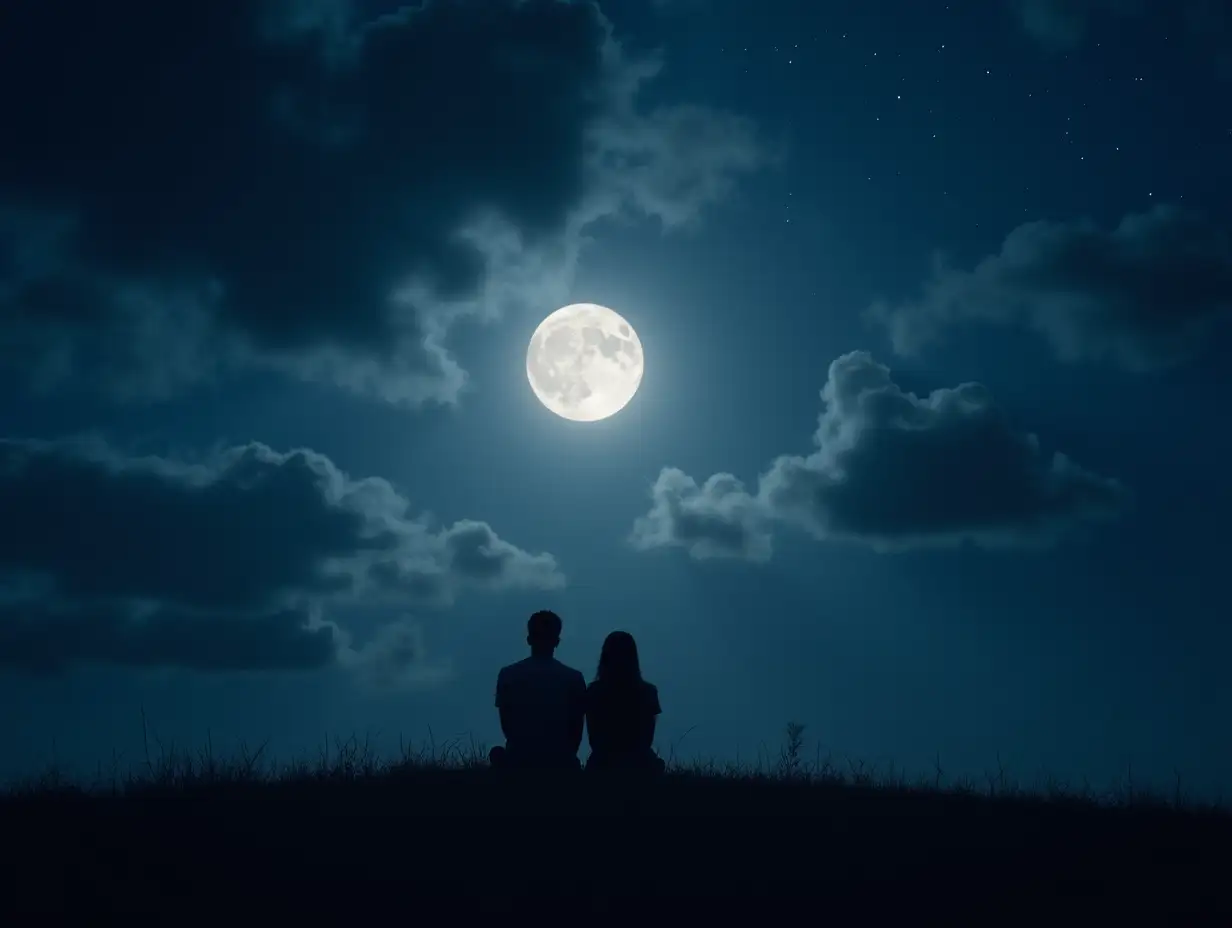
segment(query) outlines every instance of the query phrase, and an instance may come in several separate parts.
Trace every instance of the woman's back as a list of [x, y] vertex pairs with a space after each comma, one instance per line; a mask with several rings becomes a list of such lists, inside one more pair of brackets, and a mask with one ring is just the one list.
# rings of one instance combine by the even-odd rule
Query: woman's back
[[653, 755], [652, 746], [656, 717], [661, 711], [657, 689], [654, 685], [639, 679], [616, 683], [598, 679], [587, 687], [586, 716], [591, 755], [590, 764], [601, 766], [623, 766], [640, 763]]
[[632, 768], [662, 771], [663, 763], [652, 750], [656, 717], [661, 712], [657, 688], [642, 679], [636, 642], [627, 631], [613, 631], [604, 641], [595, 680], [586, 689], [586, 720], [591, 750], [586, 769]]

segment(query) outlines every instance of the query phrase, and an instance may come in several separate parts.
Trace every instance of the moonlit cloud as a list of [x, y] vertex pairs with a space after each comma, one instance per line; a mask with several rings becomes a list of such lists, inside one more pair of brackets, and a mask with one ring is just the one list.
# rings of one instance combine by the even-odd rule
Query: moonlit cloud
[[889, 369], [864, 352], [852, 352], [833, 361], [821, 396], [824, 407], [810, 454], [778, 456], [760, 477], [756, 494], [751, 494], [730, 474], [717, 474], [700, 484], [675, 468], [665, 468], [652, 489], [652, 509], [635, 523], [632, 540], [638, 549], [681, 547], [698, 559], [726, 556], [764, 562], [770, 555], [770, 529], [790, 526], [820, 540], [860, 544], [882, 552], [968, 543], [990, 548], [1049, 546], [1084, 523], [1115, 517], [1129, 505], [1129, 493], [1118, 481], [1091, 473], [1059, 453], [1045, 453], [1036, 437], [1015, 428], [982, 385], [967, 383], [919, 397], [902, 390], [892, 379]]
[[765, 561], [771, 557], [771, 538], [764, 513], [758, 501], [746, 491], [742, 483], [731, 474], [715, 474], [699, 486], [695, 480], [677, 468], [663, 468], [651, 489], [652, 505], [650, 511], [636, 520], [631, 537], [634, 547], [643, 551], [666, 547], [681, 547], [697, 560], [729, 558]]

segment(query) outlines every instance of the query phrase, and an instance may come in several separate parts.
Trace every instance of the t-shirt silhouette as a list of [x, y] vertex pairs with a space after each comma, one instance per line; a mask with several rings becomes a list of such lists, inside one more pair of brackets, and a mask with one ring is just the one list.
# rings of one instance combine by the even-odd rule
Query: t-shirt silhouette
[[576, 726], [576, 721], [584, 714], [586, 685], [583, 675], [552, 657], [532, 656], [501, 669], [498, 673], [495, 704], [503, 713], [506, 723], [506, 748], [511, 759], [519, 763], [551, 763], [576, 761], [576, 750], [571, 732]]
[[642, 761], [651, 754], [652, 721], [661, 711], [657, 688], [648, 682], [612, 683], [597, 680], [588, 685], [586, 697], [587, 728], [591, 752], [591, 762], [597, 765], [635, 763]]

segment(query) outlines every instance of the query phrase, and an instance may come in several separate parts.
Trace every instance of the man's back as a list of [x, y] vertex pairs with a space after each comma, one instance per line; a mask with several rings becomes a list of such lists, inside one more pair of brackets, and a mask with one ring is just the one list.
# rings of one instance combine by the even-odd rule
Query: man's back
[[496, 705], [501, 711], [510, 759], [517, 763], [542, 763], [575, 762], [584, 711], [586, 686], [583, 674], [550, 656], [532, 656], [500, 669], [496, 690]]

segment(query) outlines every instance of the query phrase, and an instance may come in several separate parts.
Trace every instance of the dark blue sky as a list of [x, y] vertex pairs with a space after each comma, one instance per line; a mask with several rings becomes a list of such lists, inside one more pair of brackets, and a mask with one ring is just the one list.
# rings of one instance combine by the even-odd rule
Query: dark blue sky
[[[7, 139], [0, 153], [0, 684], [0, 776], [27, 774], [56, 758], [84, 771], [140, 751], [142, 710], [165, 743], [261, 744], [289, 758], [355, 732], [393, 751], [400, 740], [496, 739], [492, 686], [498, 666], [522, 656], [525, 616], [550, 606], [566, 621], [560, 657], [590, 675], [607, 631], [632, 630], [663, 699], [659, 750], [735, 761], [775, 751], [786, 721], [805, 722], [811, 749], [877, 764], [978, 776], [1000, 763], [1026, 783], [1041, 774], [1103, 786], [1126, 777], [1213, 796], [1232, 780], [1226, 527], [1232, 519], [1225, 420], [1232, 390], [1222, 359], [1232, 343], [1232, 15], [1217, 0], [968, 0], [962, 3], [669, 0], [602, 4], [435, 0], [422, 9], [336, 0], [97, 4], [52, 0], [3, 14], [0, 73]], [[538, 405], [525, 380], [525, 344], [544, 315], [573, 300], [609, 304], [633, 323], [646, 349], [646, 379], [628, 408], [600, 423], [567, 423]]]

